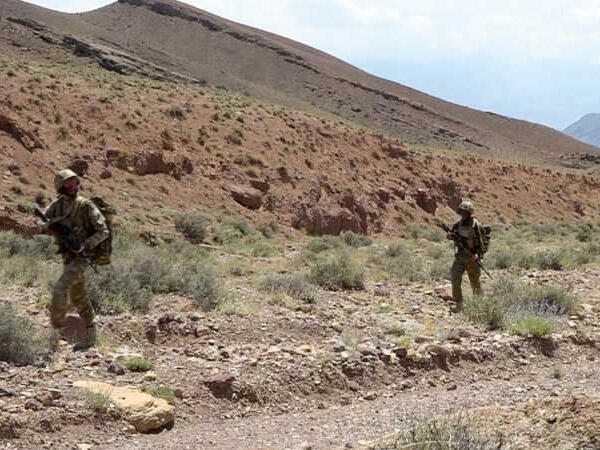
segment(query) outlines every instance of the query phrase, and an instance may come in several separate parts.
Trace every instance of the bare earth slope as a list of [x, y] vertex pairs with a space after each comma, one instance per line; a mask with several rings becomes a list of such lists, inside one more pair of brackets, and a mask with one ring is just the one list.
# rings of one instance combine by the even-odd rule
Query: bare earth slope
[[71, 15], [56, 13], [15, 0], [5, 0], [0, 6], [0, 18], [28, 18], [48, 26], [55, 35], [55, 45], [65, 45], [64, 35], [72, 35], [89, 43], [104, 46], [104, 50], [122, 52], [126, 59], [140, 61], [199, 80], [237, 90], [264, 100], [273, 101], [297, 108], [325, 111], [367, 126], [384, 130], [408, 142], [464, 149], [474, 149], [489, 155], [554, 160], [558, 155], [591, 152], [593, 148], [546, 127], [475, 110], [449, 103], [401, 85], [375, 77], [320, 51], [272, 34], [234, 23], [172, 0], [124, 0], [90, 13]]

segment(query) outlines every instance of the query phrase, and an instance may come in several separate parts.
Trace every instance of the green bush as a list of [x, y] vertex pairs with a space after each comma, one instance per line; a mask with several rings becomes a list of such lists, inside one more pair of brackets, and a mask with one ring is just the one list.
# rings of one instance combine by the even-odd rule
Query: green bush
[[259, 289], [271, 293], [284, 293], [305, 303], [315, 303], [316, 299], [316, 290], [310, 283], [305, 275], [297, 273], [292, 274], [269, 274], [262, 278], [259, 283]]
[[153, 396], [154, 397], [166, 400], [168, 403], [173, 404], [175, 403], [175, 396], [173, 388], [166, 386], [162, 386], [150, 387], [143, 389], [143, 391]]
[[591, 242], [593, 237], [593, 229], [591, 225], [581, 225], [577, 227], [576, 238], [579, 242]]
[[556, 329], [556, 325], [555, 321], [547, 318], [536, 316], [526, 316], [521, 318], [510, 324], [509, 329], [511, 333], [525, 336], [530, 335], [536, 337], [543, 337], [552, 334]]
[[338, 237], [330, 236], [325, 236], [317, 238], [313, 238], [309, 240], [306, 246], [306, 251], [317, 254], [340, 247], [341, 245], [340, 241]]
[[52, 237], [45, 235], [37, 235], [30, 239], [22, 238], [11, 231], [9, 232], [0, 232], [0, 253], [7, 257], [14, 256], [31, 256], [40, 257], [46, 259], [51, 259], [56, 253], [56, 248]]
[[445, 235], [440, 229], [432, 227], [433, 226], [422, 224], [411, 224], [408, 229], [410, 236], [414, 239], [424, 239], [433, 242], [441, 242], [445, 237]]
[[119, 238], [116, 243], [113, 263], [109, 266], [99, 269], [99, 274], [90, 277], [90, 297], [97, 308], [105, 314], [116, 313], [128, 310], [145, 310], [149, 304], [152, 294], [167, 293], [176, 293], [186, 296], [203, 309], [211, 309], [219, 302], [221, 291], [216, 274], [205, 253], [186, 241], [177, 241], [151, 248], [138, 241]]
[[427, 259], [424, 255], [417, 255], [411, 250], [406, 242], [400, 241], [388, 246], [383, 254], [375, 256], [371, 259], [372, 263], [379, 267], [386, 273], [398, 282], [421, 281], [431, 278], [443, 277], [448, 270], [449, 266], [444, 268], [442, 262], [433, 262], [429, 263]]
[[8, 304], [0, 304], [0, 361], [23, 365], [33, 364], [38, 359], [46, 355], [49, 349], [48, 341], [27, 317], [20, 316], [12, 305]]
[[509, 329], [512, 325], [525, 320], [529, 321], [523, 323], [533, 323], [531, 318], [536, 317], [548, 320], [554, 317], [572, 312], [577, 302], [577, 298], [563, 288], [543, 285], [533, 285], [507, 278], [496, 281], [492, 286], [489, 293], [480, 297], [475, 297], [466, 301], [464, 307], [464, 312], [472, 321], [484, 324], [493, 329], [500, 328]]
[[565, 254], [562, 249], [546, 249], [548, 250], [543, 250], [535, 254], [534, 259], [536, 267], [542, 270], [562, 270], [565, 268], [565, 264], [564, 260]]
[[252, 256], [257, 257], [270, 257], [278, 254], [279, 250], [274, 244], [260, 240], [251, 245], [251, 252]]
[[141, 357], [131, 357], [125, 360], [124, 365], [129, 371], [136, 372], [142, 372], [151, 370], [153, 367], [153, 363]]
[[340, 235], [340, 237], [345, 244], [351, 247], [357, 248], [370, 246], [372, 244], [372, 240], [366, 236], [362, 234], [358, 234], [351, 231], [343, 231]]
[[196, 214], [187, 213], [185, 214], [178, 214], [174, 219], [175, 229], [179, 232], [192, 243], [199, 243], [203, 242], [206, 236], [206, 226], [207, 220], [204, 216]]
[[348, 255], [343, 253], [326, 256], [316, 261], [311, 267], [310, 272], [309, 279], [313, 282], [327, 289], [334, 290], [345, 289], [350, 290], [357, 289], [364, 289], [364, 277], [365, 279], [364, 269], [352, 261]]

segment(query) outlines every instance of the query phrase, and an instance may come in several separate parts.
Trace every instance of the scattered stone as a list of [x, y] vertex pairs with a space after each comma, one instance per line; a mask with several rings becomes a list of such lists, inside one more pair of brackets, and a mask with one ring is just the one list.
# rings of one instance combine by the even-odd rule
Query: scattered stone
[[363, 397], [365, 400], [370, 401], [375, 400], [377, 397], [377, 393], [374, 391], [368, 391]]
[[212, 394], [215, 398], [220, 398], [231, 399], [233, 394], [233, 384], [237, 378], [231, 374], [227, 373], [223, 373], [214, 377], [205, 381], [204, 384], [210, 390]]
[[174, 389], [174, 396], [179, 399], [183, 399], [185, 398], [185, 394], [183, 390], [183, 389], [178, 387]]
[[112, 373], [116, 375], [123, 375], [126, 373], [126, 369], [122, 366], [119, 364], [115, 363], [111, 363], [107, 369], [109, 373]]
[[42, 404], [38, 401], [32, 398], [30, 398], [25, 401], [24, 406], [26, 410], [38, 411], [42, 408]]
[[142, 380], [146, 382], [155, 381], [157, 378], [157, 376], [155, 372], [151, 371], [143, 375]]

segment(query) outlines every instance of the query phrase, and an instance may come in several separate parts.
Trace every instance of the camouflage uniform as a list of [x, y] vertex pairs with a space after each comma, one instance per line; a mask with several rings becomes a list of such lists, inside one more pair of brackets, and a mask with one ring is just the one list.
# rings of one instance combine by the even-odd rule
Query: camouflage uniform
[[[473, 255], [477, 255], [480, 259], [483, 257], [482, 244], [482, 237], [478, 221], [469, 214], [469, 218], [459, 220], [452, 228], [452, 231], [462, 237], [467, 249], [455, 245], [455, 259], [451, 269], [452, 291], [453, 298], [459, 309], [463, 301], [462, 288], [462, 278], [465, 271], [467, 272], [471, 286], [474, 295], [481, 295], [482, 291], [480, 280], [481, 270]], [[472, 214], [473, 210], [473, 206], [468, 202], [463, 202], [459, 207], [459, 211], [463, 210]]]
[[[88, 254], [109, 236], [108, 228], [104, 217], [94, 203], [78, 195], [72, 196], [63, 194], [63, 185], [66, 180], [78, 177], [72, 170], [62, 170], [56, 175], [55, 184], [59, 196], [47, 209], [45, 213], [49, 223], [61, 223], [69, 226], [74, 232], [78, 242], [82, 245], [84, 254]], [[66, 314], [69, 308], [69, 298], [87, 327], [87, 338], [85, 342], [81, 343], [80, 347], [89, 347], [95, 343], [95, 313], [93, 307], [87, 298], [85, 287], [85, 271], [89, 266], [87, 261], [82, 257], [64, 248], [59, 248], [59, 252], [62, 253], [64, 266], [63, 273], [54, 286], [50, 308], [50, 317], [52, 325], [58, 329], [63, 327]]]

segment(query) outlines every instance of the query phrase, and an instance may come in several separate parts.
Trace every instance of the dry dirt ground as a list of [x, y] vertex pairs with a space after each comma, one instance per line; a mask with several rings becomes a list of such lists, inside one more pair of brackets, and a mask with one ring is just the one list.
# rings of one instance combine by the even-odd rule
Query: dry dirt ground
[[[417, 417], [430, 417], [463, 410], [473, 412], [514, 441], [512, 448], [533, 449], [598, 449], [600, 403], [597, 390], [599, 368], [597, 347], [600, 336], [600, 270], [586, 269], [579, 271], [523, 273], [524, 278], [546, 284], [572, 286], [582, 302], [577, 313], [561, 320], [558, 330], [551, 336], [539, 340], [476, 328], [460, 314], [450, 314], [446, 284], [414, 283], [407, 285], [369, 283], [363, 292], [334, 292], [319, 290], [315, 305], [278, 304], [253, 288], [251, 282], [243, 277], [228, 280], [240, 301], [235, 311], [200, 313], [185, 299], [171, 296], [156, 298], [148, 314], [100, 317], [102, 334], [98, 348], [77, 354], [63, 341], [49, 363], [40, 367], [15, 367], [5, 364], [0, 367], [1, 394], [0, 407], [4, 437], [1, 449], [71, 449], [76, 448], [109, 449], [246, 449], [353, 448], [404, 428]], [[162, 385], [175, 391], [176, 426], [157, 435], [138, 435], [116, 412], [94, 413], [82, 393], [71, 384], [83, 378], [145, 388]], [[48, 326], [36, 289], [4, 288], [1, 301], [13, 303], [39, 324]], [[138, 353], [154, 363], [153, 372], [113, 374], [119, 353]]]

